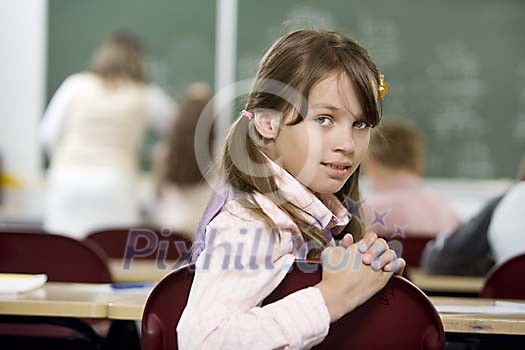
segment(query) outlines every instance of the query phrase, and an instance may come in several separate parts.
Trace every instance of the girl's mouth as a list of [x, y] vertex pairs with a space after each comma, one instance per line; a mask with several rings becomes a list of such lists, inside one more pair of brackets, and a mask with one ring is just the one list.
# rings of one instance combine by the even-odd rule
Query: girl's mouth
[[330, 176], [335, 177], [343, 177], [347, 175], [351, 166], [349, 163], [339, 162], [329, 163], [321, 162], [321, 163], [325, 170]]

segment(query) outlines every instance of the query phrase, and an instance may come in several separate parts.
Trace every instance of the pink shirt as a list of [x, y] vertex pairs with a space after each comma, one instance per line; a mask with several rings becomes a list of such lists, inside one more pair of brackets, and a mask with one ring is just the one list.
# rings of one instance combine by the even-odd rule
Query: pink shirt
[[[215, 349], [219, 348], [244, 349], [272, 349], [276, 348], [293, 349], [309, 348], [321, 342], [328, 333], [330, 318], [321, 292], [315, 286], [300, 290], [276, 302], [261, 307], [261, 302], [281, 283], [295, 258], [304, 258], [304, 238], [295, 223], [267, 197], [257, 193], [254, 198], [262, 210], [272, 218], [278, 228], [274, 234], [255, 213], [235, 200], [229, 201], [218, 216], [209, 223], [206, 230], [206, 247], [197, 260], [194, 280], [186, 308], [177, 327], [179, 347], [183, 349]], [[280, 167], [270, 161], [280, 193], [285, 199], [300, 207], [317, 219], [311, 222], [321, 228], [331, 227], [336, 231], [340, 231], [349, 223], [350, 215], [334, 195], [315, 195]]]
[[396, 227], [408, 236], [434, 236], [443, 231], [450, 230], [460, 223], [459, 216], [436, 194], [422, 185], [418, 177], [407, 177], [400, 180], [394, 180], [385, 184], [366, 200], [367, 206], [372, 209], [372, 213], [367, 213], [367, 221], [371, 230], [382, 236], [390, 236], [396, 231]]

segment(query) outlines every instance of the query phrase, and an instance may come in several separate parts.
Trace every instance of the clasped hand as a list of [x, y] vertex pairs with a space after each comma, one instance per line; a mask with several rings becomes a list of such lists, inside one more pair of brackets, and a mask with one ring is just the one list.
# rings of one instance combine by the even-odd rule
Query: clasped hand
[[339, 246], [326, 248], [323, 252], [321, 257], [323, 268], [322, 280], [315, 286], [321, 291], [332, 323], [337, 320], [363, 303], [384, 287], [394, 273], [402, 273], [406, 263], [402, 258], [398, 258], [394, 250], [390, 249], [385, 240], [377, 237], [375, 233], [369, 231], [361, 241], [354, 243], [351, 234], [346, 234], [341, 241]]
[[[362, 255], [362, 262], [366, 265], [370, 265], [372, 269], [377, 270], [382, 269], [388, 272], [393, 272], [398, 274], [402, 274], [406, 265], [405, 259], [398, 258], [396, 252], [388, 246], [387, 242], [383, 238], [379, 238], [376, 233], [370, 231], [365, 234], [362, 240], [358, 242], [357, 249]], [[350, 247], [353, 243], [353, 235], [347, 233], [340, 242], [340, 246], [344, 248]]]

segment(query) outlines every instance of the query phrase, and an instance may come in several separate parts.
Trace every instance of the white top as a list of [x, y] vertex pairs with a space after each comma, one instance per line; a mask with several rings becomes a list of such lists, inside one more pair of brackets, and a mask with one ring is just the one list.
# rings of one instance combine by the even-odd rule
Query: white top
[[84, 72], [68, 77], [53, 96], [43, 118], [40, 130], [40, 141], [52, 157], [50, 170], [48, 176], [48, 188], [43, 225], [46, 230], [80, 239], [92, 231], [111, 226], [131, 226], [140, 223], [141, 218], [137, 179], [140, 151], [145, 133], [150, 127], [161, 134], [170, 129], [175, 114], [176, 104], [170, 97], [157, 86], [133, 83], [106, 84], [103, 80], [94, 74]]
[[501, 263], [509, 259], [514, 256], [525, 253], [525, 182], [520, 182], [511, 188], [494, 211], [488, 231], [488, 238], [496, 263]]
[[91, 73], [78, 73], [67, 78], [54, 94], [44, 115], [40, 129], [40, 142], [53, 158], [52, 167], [59, 165], [108, 165], [112, 167], [135, 168], [138, 158], [137, 152], [142, 143], [145, 130], [150, 127], [160, 134], [164, 134], [173, 122], [177, 105], [159, 86], [130, 83], [122, 83], [116, 88], [105, 85], [102, 79]]

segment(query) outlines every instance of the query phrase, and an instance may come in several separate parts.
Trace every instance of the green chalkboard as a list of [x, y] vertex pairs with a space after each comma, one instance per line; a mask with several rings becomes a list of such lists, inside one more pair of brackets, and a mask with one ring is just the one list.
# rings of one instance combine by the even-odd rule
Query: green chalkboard
[[[146, 65], [150, 78], [175, 97], [181, 96], [186, 86], [197, 80], [213, 84], [214, 72], [215, 38], [215, 4], [211, 1], [198, 4], [190, 1], [158, 0], [148, 1], [128, 0], [50, 0], [49, 5], [48, 38], [48, 71], [47, 90], [49, 99], [60, 84], [68, 75], [78, 72], [87, 66], [94, 51], [106, 34], [115, 30], [125, 30], [133, 33], [143, 40], [147, 51]], [[142, 168], [146, 170], [151, 169], [151, 149], [157, 138], [154, 134], [148, 133], [142, 152]]]
[[49, 4], [48, 41], [48, 97], [53, 93], [65, 77], [86, 67], [94, 50], [107, 33], [116, 30], [127, 30], [135, 34], [144, 41], [148, 54], [146, 63], [151, 77], [171, 94], [175, 96], [182, 94], [186, 85], [196, 80], [202, 80], [213, 84], [214, 70], [215, 38], [215, 2], [201, 2], [200, 5], [190, 1], [158, 0], [147, 1], [129, 0], [50, 0]]
[[[477, 178], [514, 177], [519, 160], [525, 153], [525, 2], [518, 0], [429, 0], [317, 1], [239, 0], [238, 19], [238, 55], [237, 78], [253, 77], [259, 58], [275, 38], [290, 30], [307, 26], [337, 29], [356, 39], [369, 49], [391, 86], [391, 91], [384, 103], [384, 118], [394, 115], [410, 119], [422, 130], [427, 140], [427, 175], [434, 176], [467, 177]], [[49, 5], [49, 56], [48, 95], [52, 94], [60, 82], [68, 75], [85, 67], [93, 50], [105, 33], [115, 29], [130, 29], [146, 41], [150, 50], [148, 62], [152, 77], [174, 96], [180, 95], [187, 84], [198, 79], [214, 83], [215, 2], [210, 1], [50, 0]]]

